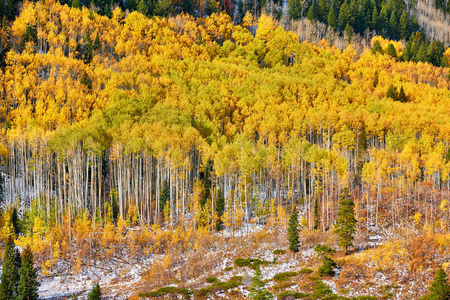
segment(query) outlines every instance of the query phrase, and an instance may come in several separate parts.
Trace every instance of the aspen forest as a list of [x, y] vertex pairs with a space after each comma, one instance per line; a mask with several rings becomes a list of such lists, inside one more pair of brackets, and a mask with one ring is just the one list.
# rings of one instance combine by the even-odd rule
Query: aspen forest
[[450, 62], [449, 9], [445, 1], [316, 1], [127, 1], [123, 3], [43, 0], [18, 2], [0, 1], [0, 148], [0, 257], [3, 263], [0, 286], [0, 299], [441, 299], [450, 299], [447, 277], [450, 271]]

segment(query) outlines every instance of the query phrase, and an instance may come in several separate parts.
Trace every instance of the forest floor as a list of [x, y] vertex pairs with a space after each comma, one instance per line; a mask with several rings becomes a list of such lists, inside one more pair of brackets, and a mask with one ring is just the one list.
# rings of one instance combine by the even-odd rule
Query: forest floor
[[[262, 278], [268, 290], [280, 299], [290, 299], [279, 296], [290, 294], [299, 296], [313, 293], [317, 299], [333, 294], [350, 298], [360, 296], [375, 296], [381, 299], [416, 299], [425, 294], [436, 269], [442, 266], [448, 267], [449, 256], [444, 248], [440, 248], [439, 239], [449, 237], [437, 236], [434, 240], [425, 234], [417, 236], [409, 241], [389, 240], [374, 246], [372, 242], [357, 241], [358, 245], [353, 252], [346, 256], [338, 252], [333, 259], [337, 262], [336, 275], [329, 277], [318, 277], [317, 271], [322, 262], [312, 248], [318, 243], [327, 244], [337, 249], [335, 236], [330, 233], [315, 234], [304, 230], [301, 236], [301, 249], [297, 254], [287, 250], [286, 234], [258, 226], [232, 234], [228, 232], [216, 233], [200, 247], [186, 251], [169, 250], [156, 254], [152, 253], [145, 257], [141, 257], [138, 262], [126, 256], [104, 261], [96, 261], [90, 266], [83, 266], [78, 273], [47, 277], [41, 274], [39, 294], [44, 299], [69, 299], [75, 293], [81, 300], [86, 297], [94, 282], [98, 280], [106, 299], [139, 299], [139, 295], [156, 296], [167, 299], [247, 299], [255, 271], [249, 266], [236, 266], [235, 260], [239, 258], [252, 258], [261, 260]], [[158, 289], [172, 286], [155, 293]]]

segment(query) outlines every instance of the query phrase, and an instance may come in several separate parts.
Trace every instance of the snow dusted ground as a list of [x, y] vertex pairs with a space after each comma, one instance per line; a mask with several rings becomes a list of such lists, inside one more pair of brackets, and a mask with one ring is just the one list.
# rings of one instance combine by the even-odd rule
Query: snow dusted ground
[[86, 298], [95, 281], [98, 281], [102, 289], [102, 292], [106, 299], [127, 299], [132, 295], [136, 294], [134, 288], [141, 279], [143, 272], [152, 264], [152, 259], [147, 259], [142, 264], [138, 264], [125, 268], [121, 268], [110, 271], [93, 267], [84, 269], [78, 274], [74, 275], [39, 277], [40, 285], [38, 292], [41, 298], [46, 300], [55, 299], [61, 299], [70, 298], [73, 294], [77, 295], [80, 299]]

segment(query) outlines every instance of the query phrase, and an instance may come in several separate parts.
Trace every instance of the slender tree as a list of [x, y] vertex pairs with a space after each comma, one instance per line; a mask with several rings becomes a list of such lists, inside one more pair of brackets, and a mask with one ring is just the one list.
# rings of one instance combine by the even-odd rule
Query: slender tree
[[351, 198], [348, 192], [347, 187], [342, 192], [337, 215], [336, 226], [334, 233], [338, 235], [338, 246], [345, 249], [345, 254], [347, 254], [349, 247], [353, 246], [352, 242], [354, 238], [353, 235], [356, 231], [355, 227], [357, 222], [354, 211], [354, 203]]
[[288, 228], [288, 233], [289, 249], [294, 252], [298, 252], [299, 250], [299, 239], [298, 218], [298, 214], [297, 209], [294, 208], [294, 209], [289, 219]]
[[33, 258], [33, 254], [31, 249], [28, 244], [23, 253], [22, 258], [22, 262], [21, 266], [19, 270], [19, 274], [20, 278], [18, 288], [18, 296], [19, 300], [38, 300], [38, 295], [37, 291], [38, 291], [39, 284], [37, 280], [37, 272], [34, 267]]

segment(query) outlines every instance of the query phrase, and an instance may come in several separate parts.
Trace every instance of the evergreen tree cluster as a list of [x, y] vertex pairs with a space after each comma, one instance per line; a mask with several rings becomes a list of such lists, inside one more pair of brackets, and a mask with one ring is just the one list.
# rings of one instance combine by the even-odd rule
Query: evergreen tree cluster
[[28, 245], [24, 250], [21, 256], [15, 245], [12, 236], [9, 236], [6, 242], [3, 260], [3, 271], [0, 284], [0, 299], [38, 300], [38, 296], [37, 292], [39, 285], [37, 278], [37, 272], [33, 264], [33, 255], [30, 247]]
[[372, 48], [372, 53], [377, 53], [386, 54], [391, 56], [402, 61], [427, 62], [435, 66], [440, 67], [448, 67], [449, 63], [448, 59], [444, 54], [446, 49], [443, 43], [439, 41], [435, 40], [430, 42], [427, 38], [423, 38], [423, 34], [419, 32], [414, 32], [410, 37], [407, 42], [401, 57], [399, 57], [393, 44], [390, 43], [384, 52], [379, 42], [375, 41]]
[[381, 0], [340, 0], [336, 1], [318, 0], [305, 1], [293, 0], [289, 0], [288, 5], [288, 13], [294, 19], [298, 19], [302, 17], [306, 17], [311, 20], [316, 20], [324, 23], [335, 30], [349, 34], [351, 32], [362, 34], [368, 29], [375, 31], [377, 34], [396, 40], [407, 40], [412, 33], [419, 30], [419, 25], [416, 18], [408, 16], [405, 10], [406, 6], [402, 0], [390, 0], [386, 2]]

